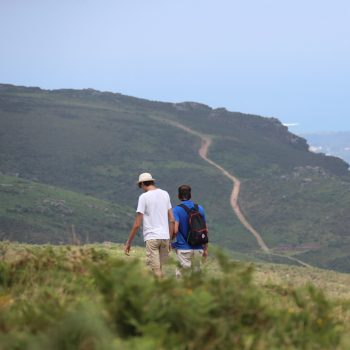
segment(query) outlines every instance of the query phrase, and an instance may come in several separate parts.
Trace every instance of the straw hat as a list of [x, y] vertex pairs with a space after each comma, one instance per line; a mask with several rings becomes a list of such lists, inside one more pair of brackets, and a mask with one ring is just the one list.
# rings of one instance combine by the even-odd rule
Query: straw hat
[[151, 174], [149, 173], [143, 173], [139, 175], [139, 178], [138, 183], [149, 181], [155, 181], [155, 179], [153, 179]]

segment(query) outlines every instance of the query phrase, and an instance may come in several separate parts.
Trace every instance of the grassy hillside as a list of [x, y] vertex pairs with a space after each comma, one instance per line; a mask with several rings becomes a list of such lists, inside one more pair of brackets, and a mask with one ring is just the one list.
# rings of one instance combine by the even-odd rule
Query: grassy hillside
[[144, 250], [135, 248], [131, 257], [122, 257], [121, 245], [55, 246], [38, 246], [3, 243], [0, 246], [0, 350], [21, 349], [89, 349], [175, 349], [247, 349], [269, 350], [274, 349], [348, 349], [350, 344], [349, 331], [349, 276], [322, 270], [262, 264], [257, 266], [232, 261], [219, 252], [216, 257], [212, 254], [201, 274], [185, 274], [179, 281], [174, 278], [174, 265], [167, 266], [167, 277], [160, 281], [154, 279], [136, 259], [144, 256]]
[[17, 178], [0, 175], [0, 239], [10, 239], [14, 241], [33, 243], [45, 243], [49, 241], [56, 243], [82, 242], [111, 241], [124, 242], [130, 225], [126, 224], [128, 217], [131, 223], [132, 217], [130, 209], [126, 207], [101, 200], [92, 197], [50, 186]]
[[[134, 208], [140, 193], [135, 183], [140, 172], [149, 171], [157, 180], [159, 186], [169, 191], [176, 205], [176, 189], [180, 184], [188, 183], [192, 184], [194, 199], [206, 207], [213, 241], [221, 243], [237, 250], [253, 250], [258, 248], [255, 242], [232, 214], [229, 204], [228, 194], [231, 190], [231, 184], [197, 156], [198, 140], [176, 129], [167, 127], [151, 119], [140, 104], [140, 100], [112, 94], [105, 94], [92, 91], [45, 91], [37, 89], [15, 88], [9, 87], [2, 90], [0, 104], [0, 118], [3, 132], [0, 139], [0, 170], [6, 174], [17, 173], [21, 177], [68, 189]], [[131, 225], [130, 218], [125, 217], [123, 223]], [[150, 103], [145, 101], [146, 108]]]
[[[175, 121], [213, 137], [213, 144], [208, 152], [210, 158], [240, 178], [242, 187], [239, 203], [244, 213], [272, 249], [281, 254], [299, 255], [312, 264], [349, 272], [348, 236], [350, 200], [350, 178], [347, 164], [340, 159], [310, 152], [305, 140], [292, 134], [276, 119], [240, 114], [195, 103], [162, 103], [94, 90], [63, 90], [47, 91], [36, 88], [29, 88], [0, 85], [0, 171], [7, 175], [16, 174], [23, 178], [85, 194], [118, 204], [133, 211], [139, 192], [134, 183], [140, 172], [149, 171], [158, 179], [159, 186], [169, 191], [176, 205], [176, 188], [184, 182], [192, 185], [195, 199], [206, 207], [213, 242], [233, 250], [253, 254], [259, 250], [256, 242], [232, 214], [229, 203], [232, 184], [217, 171], [198, 157], [199, 139], [177, 128], [167, 124], [167, 120]], [[130, 222], [130, 217], [124, 216], [121, 220], [125, 228]]]

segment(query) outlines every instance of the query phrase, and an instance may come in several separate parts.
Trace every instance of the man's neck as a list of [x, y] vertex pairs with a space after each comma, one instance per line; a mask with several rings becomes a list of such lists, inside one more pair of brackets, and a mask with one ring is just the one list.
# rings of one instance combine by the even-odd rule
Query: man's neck
[[151, 191], [152, 190], [156, 190], [157, 188], [157, 187], [152, 185], [150, 186], [149, 186], [145, 188], [145, 192]]

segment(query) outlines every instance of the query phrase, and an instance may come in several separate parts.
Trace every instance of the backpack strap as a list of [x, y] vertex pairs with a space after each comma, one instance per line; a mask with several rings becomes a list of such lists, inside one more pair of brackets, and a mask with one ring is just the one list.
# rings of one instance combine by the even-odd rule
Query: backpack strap
[[190, 210], [191, 211], [187, 206], [183, 204], [179, 204], [178, 206], [182, 208], [186, 211], [187, 214], [190, 214]]
[[[184, 209], [187, 213], [188, 214], [190, 214], [191, 210], [191, 209], [187, 207], [187, 206], [183, 204], [179, 204], [178, 206]], [[194, 209], [195, 211], [199, 211], [199, 207], [198, 204], [194, 204], [193, 210]]]

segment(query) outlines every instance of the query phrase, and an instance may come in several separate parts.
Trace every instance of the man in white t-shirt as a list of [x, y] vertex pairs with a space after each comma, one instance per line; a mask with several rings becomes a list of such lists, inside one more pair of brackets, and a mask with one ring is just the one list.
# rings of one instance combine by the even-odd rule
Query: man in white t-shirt
[[139, 197], [134, 223], [124, 247], [125, 254], [129, 256], [132, 242], [137, 232], [143, 222], [143, 235], [146, 246], [146, 252], [147, 256], [146, 263], [157, 277], [163, 277], [162, 268], [168, 257], [170, 249], [170, 239], [173, 235], [174, 229], [174, 219], [169, 194], [165, 191], [160, 189], [155, 186], [155, 181], [149, 173], [144, 173], [139, 176], [138, 186], [145, 192]]

